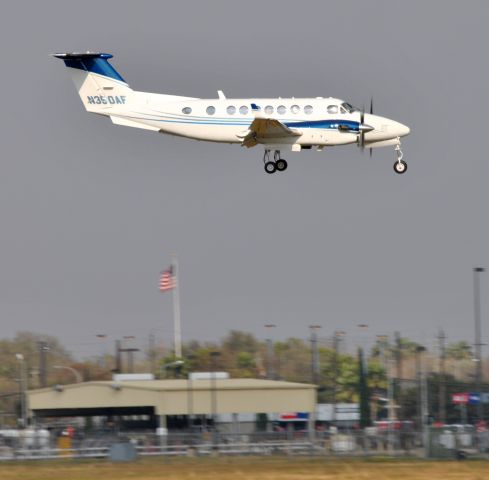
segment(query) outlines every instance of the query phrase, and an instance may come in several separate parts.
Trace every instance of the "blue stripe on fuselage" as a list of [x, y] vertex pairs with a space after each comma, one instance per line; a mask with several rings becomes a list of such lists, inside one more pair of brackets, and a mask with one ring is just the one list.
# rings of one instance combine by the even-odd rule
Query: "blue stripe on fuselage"
[[344, 120], [335, 119], [333, 120], [324, 120], [308, 121], [290, 122], [286, 122], [285, 125], [290, 128], [315, 128], [332, 129], [336, 129], [340, 126], [346, 127], [350, 130], [355, 131], [359, 131], [359, 122]]

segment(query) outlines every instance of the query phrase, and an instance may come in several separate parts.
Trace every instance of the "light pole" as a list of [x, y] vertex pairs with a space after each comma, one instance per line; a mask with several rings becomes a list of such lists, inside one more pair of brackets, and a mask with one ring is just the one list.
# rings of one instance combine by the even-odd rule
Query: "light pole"
[[483, 405], [481, 401], [482, 377], [482, 367], [481, 348], [482, 344], [481, 327], [481, 317], [480, 294], [480, 274], [486, 271], [484, 267], [475, 267], [473, 270], [474, 296], [474, 306], [475, 336], [475, 367], [476, 389], [480, 396], [477, 406], [477, 414], [479, 422], [483, 420]]
[[267, 331], [267, 355], [268, 359], [267, 364], [267, 379], [272, 380], [275, 378], [274, 365], [274, 359], [273, 342], [272, 337], [271, 330], [277, 326], [274, 324], [265, 324], [264, 326]]
[[27, 400], [26, 391], [27, 387], [26, 376], [25, 360], [23, 354], [17, 353], [16, 358], [19, 363], [19, 388], [20, 392], [21, 414], [21, 424], [22, 428], [27, 428]]
[[334, 355], [333, 359], [334, 363], [333, 373], [334, 377], [333, 388], [333, 405], [332, 420], [333, 424], [336, 424], [337, 396], [338, 385], [339, 369], [339, 363], [338, 359], [339, 353], [339, 345], [342, 338], [346, 335], [346, 331], [334, 331], [333, 344]]
[[[129, 373], [133, 373], [134, 365], [134, 358], [133, 356], [134, 352], [138, 352], [140, 348], [135, 348], [130, 346], [126, 346], [128, 347], [122, 348], [119, 347], [119, 352], [127, 352], [128, 356], [128, 369]], [[126, 335], [128, 336], [123, 336], [123, 340], [127, 342], [129, 341], [128, 345], [132, 344], [136, 337], [132, 335]]]
[[311, 325], [309, 326], [311, 333], [311, 340], [310, 338], [311, 346], [311, 362], [312, 384], [318, 385], [320, 378], [320, 373], [319, 356], [318, 347], [317, 330], [323, 327], [320, 325]]
[[216, 380], [217, 359], [220, 355], [220, 352], [216, 351], [210, 352], [211, 358], [212, 371], [211, 382], [211, 407], [212, 427], [212, 431], [213, 447], [216, 448], [218, 442], [217, 433], [218, 435], [217, 428], [217, 384]]
[[[364, 338], [364, 335], [360, 335], [360, 345], [363, 351], [364, 351], [364, 355], [362, 356], [363, 368], [366, 376], [368, 376], [368, 355], [366, 333]], [[357, 324], [357, 326], [362, 332], [366, 332], [368, 330], [369, 326], [368, 324], [364, 323], [359, 323], [361, 324]]]
[[106, 346], [107, 334], [96, 334], [96, 338], [100, 341], [101, 345], [101, 359], [100, 364], [101, 368], [106, 368]]
[[76, 383], [82, 383], [83, 381], [81, 374], [78, 371], [71, 367], [67, 366], [65, 366], [56, 365], [51, 368], [56, 369], [64, 369], [69, 371], [72, 372], [75, 377]]
[[416, 373], [418, 386], [417, 399], [417, 410], [418, 426], [420, 433], [423, 429], [426, 421], [425, 415], [426, 415], [424, 404], [424, 375], [422, 359], [422, 355], [426, 350], [425, 346], [418, 345], [416, 348], [415, 362], [416, 368]]
[[195, 354], [188, 354], [187, 357], [188, 366], [187, 373], [187, 426], [190, 433], [193, 426], [193, 393], [192, 374], [191, 370], [193, 360], [195, 360]]

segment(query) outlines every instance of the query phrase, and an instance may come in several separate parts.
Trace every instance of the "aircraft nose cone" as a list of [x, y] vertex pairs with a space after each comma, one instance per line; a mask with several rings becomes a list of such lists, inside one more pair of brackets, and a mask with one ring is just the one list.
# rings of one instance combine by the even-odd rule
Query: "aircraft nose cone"
[[396, 131], [398, 136], [400, 137], [408, 135], [410, 132], [410, 128], [407, 126], [400, 123], [396, 123], [395, 128]]

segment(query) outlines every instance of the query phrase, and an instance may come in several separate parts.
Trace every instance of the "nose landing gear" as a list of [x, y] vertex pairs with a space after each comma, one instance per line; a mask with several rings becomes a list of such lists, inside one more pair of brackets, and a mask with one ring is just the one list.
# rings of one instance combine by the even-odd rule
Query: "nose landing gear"
[[273, 162], [270, 158], [270, 149], [265, 149], [263, 160], [264, 164], [264, 168], [267, 173], [271, 174], [277, 171], [281, 172], [286, 170], [288, 165], [286, 161], [280, 157], [280, 150], [274, 150]]
[[406, 172], [407, 170], [407, 164], [403, 159], [403, 153], [401, 149], [401, 144], [399, 136], [398, 138], [398, 142], [395, 148], [395, 151], [397, 155], [397, 161], [395, 162], [393, 167], [395, 172], [398, 174], [402, 174]]

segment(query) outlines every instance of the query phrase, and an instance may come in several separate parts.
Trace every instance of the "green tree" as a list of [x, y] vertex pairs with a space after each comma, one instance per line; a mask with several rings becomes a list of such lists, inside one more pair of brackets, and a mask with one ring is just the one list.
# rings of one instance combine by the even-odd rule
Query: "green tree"
[[465, 341], [460, 341], [453, 343], [449, 344], [446, 349], [446, 354], [447, 358], [450, 358], [456, 360], [468, 360], [473, 358], [473, 351], [471, 346]]

